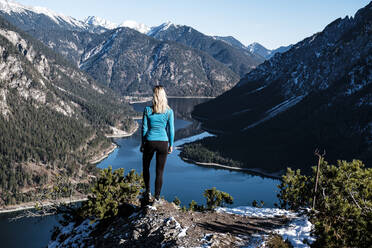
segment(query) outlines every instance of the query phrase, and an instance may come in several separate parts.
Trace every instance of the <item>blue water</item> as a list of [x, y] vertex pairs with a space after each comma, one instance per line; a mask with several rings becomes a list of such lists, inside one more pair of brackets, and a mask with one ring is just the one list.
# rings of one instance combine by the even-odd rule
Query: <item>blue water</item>
[[20, 214], [19, 212], [0, 214], [0, 248], [37, 248], [46, 247], [50, 239], [52, 233], [53, 227], [58, 224], [58, 216], [48, 216], [41, 218], [25, 218], [21, 219], [11, 222], [10, 218], [14, 217]]
[[[276, 199], [278, 181], [270, 178], [266, 178], [242, 172], [220, 169], [203, 167], [184, 162], [179, 156], [179, 151], [176, 150], [168, 156], [164, 172], [162, 194], [166, 200], [172, 201], [176, 195], [181, 201], [183, 205], [187, 205], [192, 200], [205, 204], [203, 194], [204, 190], [214, 187], [220, 190], [227, 192], [234, 197], [234, 204], [231, 206], [251, 205], [253, 200], [264, 201], [266, 207], [273, 207]], [[124, 168], [126, 172], [134, 169], [138, 172], [142, 172], [142, 154], [139, 150], [140, 144], [140, 132], [138, 129], [137, 133], [130, 137], [114, 140], [120, 146], [106, 159], [97, 165], [100, 168], [105, 168], [111, 165], [113, 169]], [[170, 99], [169, 104], [177, 114], [185, 112], [182, 108], [184, 106], [190, 107], [193, 103], [193, 99]], [[186, 128], [191, 125], [191, 121], [187, 117], [176, 117], [175, 125], [176, 131]], [[151, 185], [153, 191], [155, 178], [155, 155], [151, 164]], [[146, 104], [135, 104], [136, 111], [142, 111]]]

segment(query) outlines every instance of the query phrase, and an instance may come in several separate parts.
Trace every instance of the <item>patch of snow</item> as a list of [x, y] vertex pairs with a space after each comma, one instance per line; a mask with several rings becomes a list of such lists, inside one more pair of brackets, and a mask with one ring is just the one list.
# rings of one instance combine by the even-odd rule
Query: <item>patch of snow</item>
[[282, 112], [288, 109], [296, 104], [302, 100], [305, 96], [301, 95], [302, 96], [293, 97], [289, 99], [288, 99], [272, 108], [266, 111], [266, 116], [260, 120], [242, 129], [242, 131], [244, 131], [248, 129], [256, 126], [263, 122], [272, 118]]
[[207, 132], [203, 132], [203, 133], [189, 137], [181, 139], [175, 142], [175, 146], [180, 146], [186, 143], [194, 142], [194, 141], [202, 139], [207, 137], [216, 136]]
[[[303, 243], [304, 240], [308, 240], [310, 243], [315, 240], [310, 235], [311, 230], [313, 226], [310, 222], [306, 216], [291, 211], [275, 208], [257, 208], [246, 206], [241, 207], [233, 208], [217, 208], [216, 211], [221, 212], [232, 214], [236, 214], [250, 217], [265, 218], [271, 218], [277, 216], [286, 216], [292, 219], [289, 224], [285, 226], [280, 228], [274, 229], [274, 232], [280, 235], [284, 240], [288, 239], [294, 247], [302, 248], [309, 247], [308, 245]], [[260, 241], [256, 239], [255, 242]]]
[[237, 115], [251, 111], [251, 109], [246, 109], [232, 113], [232, 115]]
[[117, 37], [119, 30], [116, 30], [111, 36], [111, 37], [100, 44], [96, 46], [92, 49], [84, 54], [81, 60], [83, 62], [79, 65], [80, 69], [90, 57], [100, 54], [102, 54], [106, 53], [110, 50], [114, 40]]
[[177, 229], [181, 228], [181, 226], [176, 220], [173, 216], [170, 217], [165, 219], [164, 222], [165, 222], [167, 226], [168, 225], [172, 222], [175, 222], [176, 228]]
[[179, 232], [178, 237], [185, 237], [186, 235], [186, 233], [189, 227], [184, 227], [186, 228], [182, 228], [180, 234]]
[[210, 248], [212, 244], [211, 242], [210, 242], [213, 236], [213, 234], [209, 233], [211, 234], [205, 234], [203, 238], [201, 240], [202, 244], [203, 242], [202, 248]]
[[76, 19], [72, 17], [66, 16], [62, 14], [58, 14], [55, 12], [44, 7], [33, 7], [22, 5], [18, 3], [8, 0], [0, 0], [0, 10], [8, 14], [11, 14], [12, 12], [16, 13], [27, 14], [27, 11], [45, 15], [48, 17], [53, 21], [58, 24], [61, 24], [66, 23], [73, 26], [81, 28], [86, 28], [85, 24], [83, 22]]
[[248, 92], [243, 95], [248, 95], [262, 90], [268, 86], [266, 85], [261, 87], [260, 87], [254, 90]]
[[91, 85], [94, 90], [101, 94], [104, 94], [104, 91], [96, 85], [94, 84]]
[[[55, 241], [53, 241], [48, 244], [48, 248], [67, 247], [83, 247], [84, 245], [84, 240], [89, 237], [90, 234], [94, 228], [99, 222], [100, 221], [97, 221], [91, 224], [89, 219], [88, 219], [84, 221], [79, 225], [80, 226], [74, 227], [74, 223], [70, 223], [65, 227], [63, 227], [60, 233], [57, 237]], [[74, 231], [75, 235], [69, 236], [62, 242], [59, 241], [60, 237], [66, 236]]]
[[147, 207], [151, 210], [155, 211], [158, 209], [154, 206], [148, 205]]
[[114, 29], [118, 27], [118, 25], [114, 23], [104, 19], [100, 17], [92, 16], [88, 16], [88, 17], [84, 19], [84, 23], [90, 25], [96, 26], [100, 26], [109, 29]]
[[151, 27], [149, 31], [147, 33], [148, 36], [154, 36], [158, 33], [162, 31], [166, 31], [168, 29], [173, 26], [174, 27], [178, 28], [179, 26], [180, 25], [176, 25], [169, 21], [166, 22], [158, 26]]
[[295, 213], [290, 211], [277, 208], [258, 208], [247, 206], [241, 206], [243, 207], [229, 208], [222, 208], [220, 207], [215, 210], [218, 212], [222, 212], [232, 214], [242, 215], [246, 216], [262, 218], [272, 218], [277, 216], [281, 216], [285, 215], [289, 217], [295, 217], [298, 215]]

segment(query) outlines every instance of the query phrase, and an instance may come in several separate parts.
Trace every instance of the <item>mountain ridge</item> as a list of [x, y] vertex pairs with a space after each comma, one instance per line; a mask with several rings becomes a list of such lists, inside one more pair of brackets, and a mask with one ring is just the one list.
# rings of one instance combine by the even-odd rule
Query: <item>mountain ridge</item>
[[94, 167], [87, 165], [90, 159], [111, 146], [112, 142], [105, 137], [105, 133], [110, 133], [111, 127], [115, 126], [127, 130], [131, 129], [135, 123], [129, 118], [135, 113], [130, 106], [122, 102], [117, 95], [108, 88], [100, 85], [85, 73], [80, 71], [76, 67], [29, 35], [18, 29], [0, 17], [0, 151], [0, 192], [0, 206], [33, 200], [37, 198], [37, 189], [43, 186], [52, 185], [57, 179], [57, 175], [69, 175], [75, 184], [88, 182], [88, 175], [94, 175], [95, 171]]
[[[214, 132], [223, 133], [217, 141], [228, 146], [230, 156], [249, 161], [238, 154], [246, 148], [263, 157], [270, 150], [279, 163], [303, 167], [299, 165], [302, 157], [308, 162], [312, 161], [311, 152], [317, 148], [325, 148], [331, 161], [341, 157], [346, 159], [361, 158], [370, 166], [371, 154], [371, 89], [372, 76], [371, 61], [371, 29], [372, 3], [356, 12], [355, 17], [340, 18], [327, 25], [324, 30], [297, 43], [287, 52], [278, 54], [263, 63], [247, 75], [231, 90], [209, 102], [196, 106], [192, 116], [201, 120], [205, 128]], [[268, 169], [275, 169], [271, 158], [265, 158], [262, 166]], [[209, 148], [219, 149], [208, 142]], [[255, 163], [259, 163], [258, 157], [254, 156]], [[246, 144], [242, 143], [242, 139], [247, 140]], [[218, 108], [219, 114], [214, 113]]]
[[163, 84], [166, 88], [169, 95], [173, 95], [216, 96], [234, 85], [238, 81], [238, 77], [231, 71], [205, 53], [174, 42], [162, 41], [149, 37], [134, 30], [122, 27], [111, 31], [105, 34], [106, 36], [89, 44], [85, 52], [82, 56], [83, 60], [80, 63], [80, 67], [89, 73], [99, 81], [104, 82], [111, 87], [123, 94], [149, 95], [152, 91], [152, 87], [159, 83]]
[[202, 33], [189, 26], [183, 25], [176, 25], [169, 22], [152, 29], [148, 34], [150, 36], [163, 41], [174, 41], [195, 49], [200, 50], [205, 52], [218, 61], [224, 64], [229, 68], [240, 76], [243, 76], [259, 64], [264, 61], [262, 57], [251, 53], [245, 49], [240, 49], [233, 46], [228, 43]]

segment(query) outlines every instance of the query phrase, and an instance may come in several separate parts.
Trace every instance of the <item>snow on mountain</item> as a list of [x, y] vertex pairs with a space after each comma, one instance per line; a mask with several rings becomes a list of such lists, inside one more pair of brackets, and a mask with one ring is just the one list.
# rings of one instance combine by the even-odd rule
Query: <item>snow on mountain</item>
[[147, 25], [140, 23], [137, 22], [132, 20], [127, 20], [118, 26], [121, 27], [127, 27], [138, 31], [145, 34], [149, 32], [150, 31], [150, 27], [147, 26]]
[[262, 45], [259, 43], [255, 42], [247, 46], [247, 49], [252, 53], [257, 54], [267, 59], [269, 59], [277, 53], [283, 53], [289, 50], [292, 46], [293, 45], [286, 46], [282, 46], [276, 49], [270, 50], [266, 48]]
[[170, 28], [172, 26], [177, 27], [180, 25], [177, 25], [171, 22], [172, 21], [169, 21], [165, 22], [158, 26], [151, 27], [149, 31], [147, 33], [148, 36], [152, 36], [153, 37], [159, 32], [164, 31]]
[[37, 14], [42, 14], [47, 16], [51, 19], [58, 24], [64, 24], [66, 23], [73, 26], [80, 28], [86, 28], [86, 26], [83, 22], [72, 17], [66, 16], [62, 14], [59, 14], [46, 8], [42, 7], [31, 7], [20, 4], [13, 1], [5, 0], [0, 0], [0, 11], [4, 12], [10, 15], [10, 14], [14, 13], [23, 14], [28, 14], [28, 12], [33, 12]]
[[260, 44], [256, 42], [253, 43], [247, 46], [247, 49], [252, 53], [258, 54], [263, 57], [265, 58], [269, 58], [272, 52], [272, 51], [266, 48]]
[[85, 18], [84, 23], [88, 25], [100, 26], [109, 29], [113, 29], [118, 27], [118, 25], [114, 23], [100, 17], [92, 16], [87, 16], [89, 17]]
[[231, 45], [232, 46], [233, 46], [240, 49], [246, 49], [246, 47], [238, 40], [231, 36], [213, 36], [213, 38], [223, 41]]

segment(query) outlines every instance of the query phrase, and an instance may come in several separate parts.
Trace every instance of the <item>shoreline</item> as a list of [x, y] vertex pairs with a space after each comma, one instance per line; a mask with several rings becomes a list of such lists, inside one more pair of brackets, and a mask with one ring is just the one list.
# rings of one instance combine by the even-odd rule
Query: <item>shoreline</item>
[[197, 161], [180, 156], [180, 158], [184, 161], [188, 163], [191, 163], [199, 166], [212, 167], [218, 168], [231, 170], [236, 171], [243, 171], [247, 172], [261, 176], [268, 177], [274, 179], [280, 179], [282, 174], [281, 171], [273, 173], [271, 173], [265, 172], [258, 168], [254, 168], [250, 169], [248, 168], [244, 168], [229, 166], [216, 163], [210, 163]]
[[217, 97], [207, 96], [166, 96], [169, 98], [173, 98], [188, 99], [196, 98], [199, 99], [213, 99]]
[[108, 138], [122, 138], [131, 136], [138, 130], [139, 126], [137, 122], [133, 122], [135, 123], [135, 126], [131, 131], [127, 132], [123, 130], [118, 129], [114, 127], [111, 127], [114, 132], [114, 134], [106, 134], [105, 136]]
[[[15, 205], [0, 207], [0, 215], [2, 214], [21, 211], [27, 210], [34, 209], [37, 202], [33, 201], [22, 203]], [[90, 164], [97, 164], [106, 158], [117, 148], [118, 148], [118, 144], [113, 143], [112, 144], [109, 148], [102, 151], [100, 156], [97, 158], [88, 162]], [[57, 201], [59, 202], [68, 203], [72, 203], [79, 202], [87, 200], [87, 196], [83, 196], [79, 197], [73, 197], [73, 199], [67, 198], [62, 198]], [[137, 131], [139, 126], [137, 122], [135, 127], [131, 132], [115, 136], [116, 137], [107, 137], [110, 138], [119, 138], [128, 137], [132, 135]], [[53, 204], [49, 201], [46, 201], [42, 203], [45, 206]]]
[[90, 164], [96, 164], [100, 162], [106, 158], [117, 148], [119, 147], [114, 143], [113, 142], [110, 148], [103, 151], [102, 154], [102, 155], [97, 158], [95, 158], [95, 159], [88, 162]]
[[[35, 209], [35, 205], [39, 202], [32, 201], [30, 202], [23, 203], [16, 205], [1, 207], [0, 210], [0, 215], [8, 213], [17, 212], [27, 210]], [[75, 199], [65, 198], [61, 198], [59, 201], [58, 199], [58, 203], [73, 203], [85, 201], [88, 199], [87, 196], [81, 197], [83, 196], [79, 197], [75, 197]], [[53, 204], [51, 201], [44, 201], [43, 203], [42, 201], [42, 206], [49, 206]]]
[[[110, 148], [105, 150], [101, 153], [102, 155], [97, 158], [88, 162], [91, 164], [97, 164], [105, 159], [113, 152], [118, 148], [118, 145], [113, 142], [111, 147]], [[139, 126], [137, 122], [135, 124], [135, 128], [128, 133], [122, 130], [119, 130], [124, 132], [111, 135], [106, 135], [107, 138], [122, 138], [131, 136], [138, 130]]]

